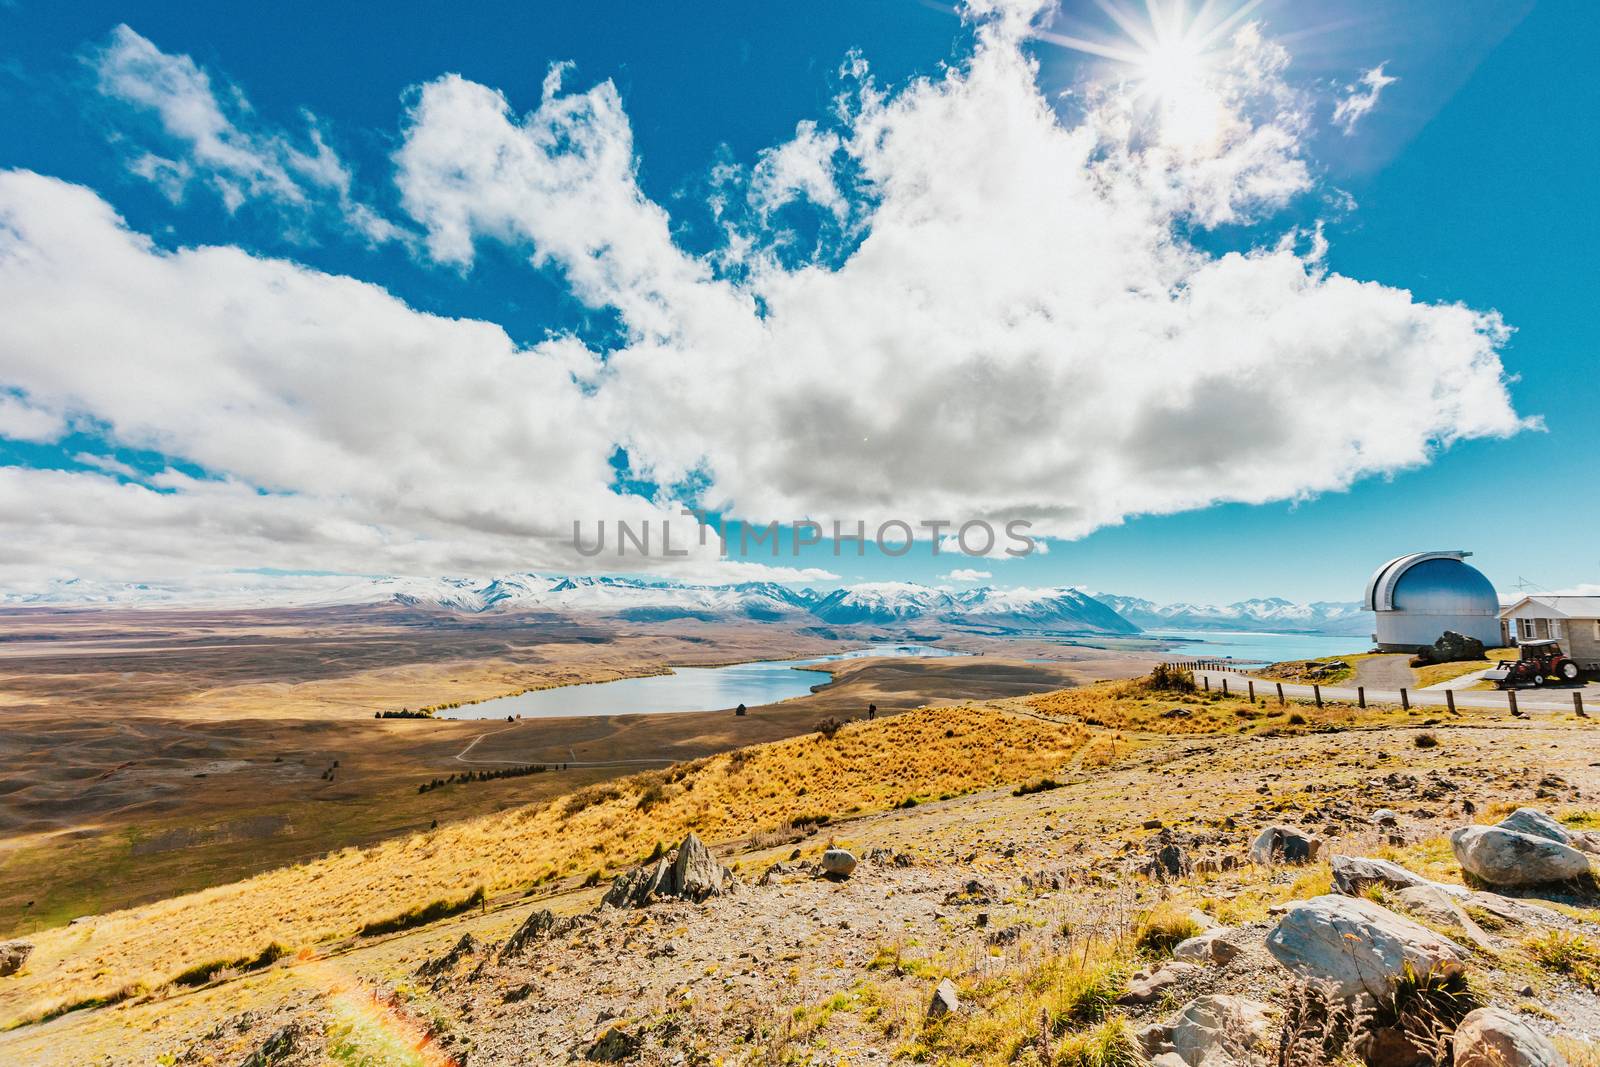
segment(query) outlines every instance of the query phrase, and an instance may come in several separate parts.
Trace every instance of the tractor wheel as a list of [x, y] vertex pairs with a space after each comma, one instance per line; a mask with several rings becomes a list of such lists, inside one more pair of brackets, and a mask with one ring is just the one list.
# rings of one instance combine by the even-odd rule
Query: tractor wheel
[[1557, 669], [1557, 674], [1564, 681], [1570, 683], [1577, 681], [1581, 673], [1577, 664], [1572, 661], [1568, 660], [1562, 662]]
[[1535, 687], [1542, 687], [1545, 683], [1545, 678], [1542, 673], [1534, 672], [1531, 677], [1531, 684]]

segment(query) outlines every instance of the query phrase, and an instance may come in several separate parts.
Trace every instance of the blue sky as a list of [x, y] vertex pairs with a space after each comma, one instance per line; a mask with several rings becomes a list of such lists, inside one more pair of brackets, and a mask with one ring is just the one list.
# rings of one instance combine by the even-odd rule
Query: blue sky
[[[53, 180], [17, 183], [0, 215], [35, 223], [17, 248], [111, 264], [88, 282], [11, 257], [38, 320], [0, 324], [0, 395], [11, 404], [13, 434], [0, 433], [0, 520], [12, 549], [0, 581], [20, 589], [59, 576], [152, 580], [254, 567], [360, 573], [569, 568], [553, 543], [571, 519], [655, 515], [629, 489], [691, 497], [758, 520], [812, 515], [937, 517], [1030, 515], [1059, 537], [1027, 561], [833, 556], [825, 547], [777, 563], [782, 579], [939, 581], [955, 567], [987, 571], [998, 585], [1074, 584], [1162, 599], [1353, 599], [1374, 564], [1412, 549], [1467, 548], [1504, 593], [1523, 579], [1547, 589], [1600, 581], [1593, 457], [1600, 452], [1600, 385], [1592, 325], [1596, 88], [1582, 78], [1600, 29], [1564, 4], [1259, 3], [1207, 47], [1190, 82], [1088, 51], [1141, 51], [1096, 4], [1069, 2], [1033, 16], [1030, 30], [912, 0], [798, 5], [574, 5], [388, 6], [382, 19], [306, 3], [225, 12], [139, 4], [45, 5], [19, 0], [0, 9], [0, 168]], [[1163, 247], [1118, 269], [1263, 305], [1206, 319], [1186, 305], [1181, 345], [1143, 357], [1122, 331], [1178, 327], [1089, 315], [1097, 234], [1131, 234], [1155, 215]], [[1286, 239], [1312, 276], [1324, 325], [1345, 343], [1291, 371], [1271, 347], [1234, 360], [1260, 319], [1301, 317], [1280, 287], [1214, 280], [1226, 252], [1270, 250]], [[460, 153], [519, 151], [552, 102], [578, 102], [595, 157], [618, 148], [635, 169], [556, 177], [451, 173]], [[212, 156], [148, 103], [184, 71], [202, 76], [227, 127]], [[978, 291], [970, 353], [905, 313], [902, 295], [927, 291], [936, 309]], [[1073, 143], [1128, 118], [1156, 124], [1123, 167], [1106, 141], [1066, 180]], [[1430, 305], [1497, 312], [1512, 332], [1487, 345], [1500, 367], [1485, 370], [1470, 327]], [[1057, 127], [1029, 132], [1010, 60], [1033, 62], [1031, 89]], [[1083, 215], [1071, 199], [1120, 181], [1142, 206]], [[271, 294], [304, 282], [308, 320], [290, 334], [258, 325], [292, 316]], [[240, 258], [185, 263], [163, 282], [142, 275], [194, 248], [230, 249]], [[857, 372], [870, 402], [846, 416], [831, 386]], [[1026, 214], [1008, 239], [1016, 201], [1036, 194], [1042, 247], [1032, 249]], [[1373, 69], [1392, 79], [1344, 126], [1336, 106], [1366, 92]], [[1144, 381], [1162, 359], [1229, 369]], [[1115, 410], [1121, 451], [1049, 442], [1103, 436]], [[1013, 160], [994, 175], [939, 172], [993, 155]], [[396, 299], [383, 305], [321, 279], [367, 282]], [[1047, 313], [1006, 333], [995, 322], [1037, 302]], [[1363, 421], [1358, 444], [1307, 424]], [[1330, 275], [1413, 297], [1341, 291]], [[1247, 54], [1232, 35], [1252, 22], [1263, 41]], [[410, 314], [499, 327], [495, 337]], [[965, 248], [986, 269], [956, 283]], [[759, 345], [764, 371], [729, 370]], [[947, 255], [952, 266], [925, 278], [910, 269]], [[1389, 378], [1406, 404], [1384, 403]]]

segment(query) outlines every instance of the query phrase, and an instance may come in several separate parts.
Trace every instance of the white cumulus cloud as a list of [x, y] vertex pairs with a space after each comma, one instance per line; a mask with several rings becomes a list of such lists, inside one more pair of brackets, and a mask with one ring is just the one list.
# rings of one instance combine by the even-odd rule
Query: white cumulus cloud
[[[1422, 464], [1453, 442], [1519, 431], [1498, 352], [1509, 332], [1494, 311], [1420, 302], [1402, 288], [1336, 274], [1270, 224], [1276, 210], [1315, 187], [1304, 153], [1312, 102], [1291, 85], [1289, 53], [1244, 25], [1198, 97], [1178, 108], [1151, 106], [1125, 85], [1088, 86], [1071, 114], [1046, 100], [1022, 42], [1037, 4], [995, 5], [966, 60], [897, 88], [879, 87], [863, 69], [837, 114], [806, 123], [743, 170], [752, 204], [806, 201], [829, 216], [859, 219], [833, 261], [780, 263], [758, 209], [724, 248], [699, 256], [679, 245], [670, 213], [643, 193], [627, 109], [610, 81], [574, 91], [552, 70], [537, 108], [519, 115], [497, 89], [447, 74], [409, 96], [394, 173], [402, 201], [439, 264], [470, 271], [480, 242], [499, 242], [560, 273], [581, 302], [618, 312], [625, 339], [602, 353], [564, 334], [523, 349], [495, 324], [419, 313], [379, 287], [224, 246], [161, 251], [91, 191], [23, 171], [0, 172], [0, 387], [58, 419], [82, 418], [114, 443], [178, 458], [186, 469], [131, 483], [97, 473], [0, 469], [0, 538], [19, 547], [11, 566], [267, 566], [396, 573], [486, 573], [527, 568], [629, 570], [613, 558], [577, 559], [567, 545], [573, 520], [683, 520], [670, 493], [653, 502], [613, 491], [610, 456], [626, 447], [634, 476], [703, 487], [698, 504], [751, 521], [989, 522], [1000, 535], [1016, 519], [1035, 537], [1075, 537], [1138, 515], [1301, 498]], [[154, 109], [187, 155], [143, 164], [157, 181], [195, 180], [283, 201], [338, 180], [322, 140], [296, 150], [275, 135], [241, 135], [197, 66], [121, 29], [106, 52], [107, 92]], [[1254, 225], [1244, 250], [1216, 255], [1188, 239], [1195, 228]], [[699, 546], [690, 558], [654, 562], [681, 573], [729, 572]]]
[[1333, 114], [1333, 122], [1348, 135], [1352, 134], [1360, 121], [1377, 107], [1381, 95], [1387, 86], [1395, 83], [1398, 79], [1385, 73], [1386, 62], [1363, 73], [1356, 83], [1346, 86], [1344, 95], [1336, 104]]
[[297, 146], [286, 132], [262, 127], [242, 93], [234, 89], [226, 103], [218, 95], [209, 75], [190, 56], [165, 52], [125, 24], [114, 28], [107, 43], [90, 54], [101, 94], [154, 115], [167, 139], [183, 154], [174, 159], [146, 150], [129, 161], [130, 171], [155, 183], [170, 200], [181, 201], [191, 180], [198, 177], [208, 184], [232, 213], [249, 200], [263, 200], [280, 206], [305, 211], [321, 197], [329, 196], [347, 225], [376, 244], [403, 236], [398, 228], [352, 195], [352, 174], [326, 141], [314, 118], [308, 115], [305, 141]]
[[957, 568], [942, 576], [946, 580], [958, 582], [973, 582], [992, 578], [992, 573], [988, 571], [964, 568]]

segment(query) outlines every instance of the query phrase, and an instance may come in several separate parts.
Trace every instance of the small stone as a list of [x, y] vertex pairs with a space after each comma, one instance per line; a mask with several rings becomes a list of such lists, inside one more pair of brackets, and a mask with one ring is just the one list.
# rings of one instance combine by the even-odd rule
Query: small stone
[[847, 850], [835, 848], [830, 848], [824, 852], [821, 858], [821, 866], [825, 875], [835, 878], [848, 878], [854, 871], [858, 864], [857, 858]]
[[1162, 995], [1185, 976], [1201, 969], [1196, 964], [1179, 961], [1170, 961], [1154, 969], [1147, 968], [1137, 974], [1129, 981], [1127, 990], [1118, 998], [1118, 1004], [1125, 1006], [1136, 1006], [1149, 1004], [1159, 1000]]
[[940, 981], [934, 991], [927, 1012], [927, 1018], [936, 1019], [959, 1012], [961, 1005], [958, 991], [950, 979], [946, 978]]
[[1238, 956], [1242, 950], [1230, 937], [1235, 932], [1227, 928], [1219, 927], [1180, 942], [1173, 950], [1173, 958], [1184, 962], [1226, 964]]
[[1252, 861], [1262, 866], [1271, 866], [1278, 863], [1293, 864], [1306, 864], [1315, 860], [1321, 848], [1321, 840], [1289, 827], [1274, 825], [1266, 828], [1256, 838], [1251, 847], [1250, 854]]

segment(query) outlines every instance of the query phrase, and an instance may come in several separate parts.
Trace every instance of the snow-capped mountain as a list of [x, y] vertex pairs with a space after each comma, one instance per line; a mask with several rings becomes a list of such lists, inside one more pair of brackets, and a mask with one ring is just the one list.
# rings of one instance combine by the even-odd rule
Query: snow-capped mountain
[[1064, 627], [1108, 633], [1137, 633], [1139, 627], [1099, 600], [1079, 590], [1068, 588], [1015, 589], [1005, 590], [984, 587], [956, 595], [955, 599], [960, 612], [971, 620], [1002, 626], [1047, 629]]
[[1163, 604], [1140, 598], [1095, 592], [1096, 600], [1113, 608], [1120, 615], [1144, 628], [1199, 629], [1239, 629], [1272, 632], [1317, 632], [1368, 635], [1373, 627], [1373, 616], [1357, 602], [1315, 602], [1303, 604], [1276, 597], [1245, 600], [1226, 605], [1210, 605], [1182, 602]]
[[811, 612], [824, 621], [839, 624], [896, 622], [955, 612], [958, 604], [949, 593], [912, 583], [882, 582], [861, 584], [836, 590], [824, 596], [811, 607]]
[[955, 593], [912, 583], [864, 583], [827, 592], [799, 590], [773, 582], [707, 585], [602, 576], [552, 576], [518, 573], [483, 579], [394, 577], [358, 579], [315, 576], [275, 584], [258, 576], [244, 576], [231, 587], [188, 590], [150, 586], [62, 582], [36, 594], [0, 596], [0, 606], [77, 605], [252, 608], [278, 606], [312, 607], [381, 606], [464, 614], [530, 612], [609, 615], [637, 621], [685, 618], [889, 625], [922, 621], [992, 627], [1115, 634], [1138, 633], [1137, 626], [1088, 594], [1069, 588], [1003, 590], [985, 587]]

